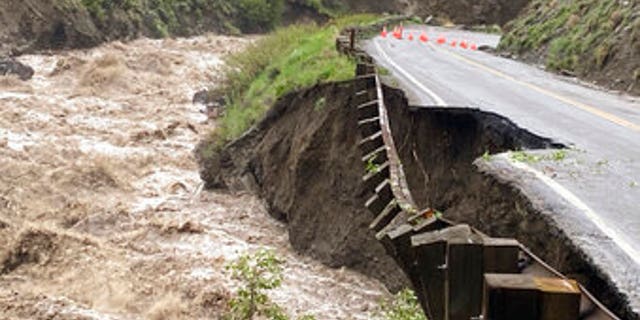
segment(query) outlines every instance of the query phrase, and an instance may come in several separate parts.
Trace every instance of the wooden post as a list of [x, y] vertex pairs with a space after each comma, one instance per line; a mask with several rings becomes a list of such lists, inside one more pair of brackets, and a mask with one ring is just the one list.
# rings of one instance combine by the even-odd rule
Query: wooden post
[[355, 48], [355, 42], [356, 30], [352, 28], [351, 30], [350, 28], [350, 42], [349, 47], [351, 52], [353, 52]]
[[518, 241], [514, 239], [490, 238], [483, 238], [484, 246], [484, 273], [507, 273], [514, 274], [519, 273], [518, 262], [520, 247]]
[[579, 317], [581, 293], [578, 284], [572, 280], [557, 278], [542, 278], [521, 274], [485, 274], [485, 293], [483, 310], [484, 320], [506, 320], [510, 319], [535, 320], [575, 320]]
[[448, 296], [447, 298], [448, 320], [467, 320], [481, 315], [482, 311], [483, 283], [483, 248], [482, 241], [478, 235], [474, 234], [470, 230], [465, 234], [462, 233], [454, 235], [448, 239], [448, 255], [447, 264]]
[[541, 292], [540, 310], [541, 320], [574, 320], [579, 318], [581, 293], [577, 282], [573, 280], [554, 278], [533, 278], [536, 285]]
[[533, 277], [529, 275], [513, 274], [485, 274], [484, 306], [483, 307], [483, 319], [488, 320], [539, 320], [539, 292], [536, 285], [533, 281]]
[[[415, 249], [416, 261], [423, 292], [427, 299], [426, 309], [428, 318], [435, 320], [443, 320], [448, 319], [448, 301], [450, 297], [448, 293], [449, 286], [447, 281], [449, 264], [447, 260], [447, 254], [449, 247], [449, 241], [457, 239], [469, 239], [472, 232], [468, 225], [458, 225], [437, 231], [424, 233], [411, 237], [412, 245]], [[479, 255], [481, 260], [482, 254], [482, 248], [479, 246]], [[458, 257], [458, 251], [454, 254]]]

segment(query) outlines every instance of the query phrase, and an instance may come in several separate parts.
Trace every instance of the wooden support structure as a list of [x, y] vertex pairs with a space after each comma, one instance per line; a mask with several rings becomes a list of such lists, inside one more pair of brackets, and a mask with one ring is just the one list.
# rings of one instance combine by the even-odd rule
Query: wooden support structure
[[577, 320], [579, 316], [581, 293], [576, 281], [558, 278], [542, 278], [521, 274], [485, 274], [485, 281], [483, 315], [484, 320], [510, 320], [514, 319], [531, 320]]
[[510, 273], [512, 274], [519, 273], [518, 262], [519, 259], [520, 245], [518, 241], [514, 239], [494, 238], [483, 238], [484, 248], [484, 273]]

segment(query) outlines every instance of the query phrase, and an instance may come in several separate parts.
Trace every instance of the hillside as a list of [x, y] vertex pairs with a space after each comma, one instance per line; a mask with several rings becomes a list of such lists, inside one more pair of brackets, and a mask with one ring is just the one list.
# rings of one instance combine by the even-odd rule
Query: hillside
[[17, 54], [39, 50], [91, 47], [103, 42], [118, 39], [134, 38], [142, 35], [154, 38], [160, 38], [168, 36], [188, 36], [210, 31], [225, 34], [254, 33], [268, 31], [283, 23], [291, 23], [301, 20], [324, 21], [327, 15], [319, 12], [323, 9], [312, 1], [280, 0], [152, 0], [57, 0], [49, 1], [25, 0], [23, 1], [0, 1], [0, 56], [12, 53]]
[[512, 53], [525, 60], [545, 65], [548, 69], [568, 74], [572, 74], [606, 87], [626, 91], [635, 94], [640, 94], [640, 1], [596, 0], [565, 1], [553, 0], [534, 0], [525, 10], [521, 16], [506, 26], [507, 33], [501, 42], [500, 49]]
[[515, 17], [530, 0], [485, 0], [472, 2], [465, 0], [454, 1], [436, 0], [423, 1], [411, 0], [370, 1], [360, 0], [131, 0], [55, 0], [49, 1], [26, 0], [22, 1], [0, 1], [0, 56], [32, 52], [38, 50], [92, 47], [103, 42], [118, 39], [131, 39], [142, 35], [154, 38], [170, 36], [188, 36], [210, 31], [224, 34], [257, 33], [268, 31], [279, 25], [310, 21], [324, 22], [331, 16], [357, 12], [390, 13], [417, 15], [423, 18], [433, 16], [460, 24], [503, 24]]

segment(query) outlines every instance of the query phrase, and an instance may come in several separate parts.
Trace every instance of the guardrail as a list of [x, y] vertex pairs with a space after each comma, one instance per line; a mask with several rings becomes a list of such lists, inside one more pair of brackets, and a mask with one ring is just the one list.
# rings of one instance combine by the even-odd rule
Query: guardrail
[[358, 109], [358, 126], [361, 137], [359, 144], [366, 172], [362, 182], [372, 195], [365, 205], [373, 215], [370, 227], [389, 253], [408, 276], [424, 311], [430, 320], [454, 320], [485, 319], [534, 320], [619, 319], [600, 303], [583, 287], [575, 281], [568, 279], [545, 263], [515, 239], [492, 238], [465, 224], [457, 224], [443, 218], [436, 212], [430, 210], [420, 211], [411, 197], [390, 128], [383, 88], [373, 60], [366, 52], [357, 48], [355, 29], [349, 29], [342, 32], [336, 43], [337, 50], [357, 59], [358, 64], [356, 72], [358, 84], [353, 107]]

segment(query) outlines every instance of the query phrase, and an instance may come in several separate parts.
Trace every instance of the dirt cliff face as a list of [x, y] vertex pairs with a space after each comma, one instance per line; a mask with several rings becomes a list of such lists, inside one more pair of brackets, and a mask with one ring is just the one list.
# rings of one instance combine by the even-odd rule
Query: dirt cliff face
[[87, 11], [78, 6], [69, 5], [65, 7], [55, 1], [45, 1], [26, 0], [22, 1], [0, 1], [0, 55], [6, 54], [12, 51], [23, 51], [30, 46], [36, 46], [42, 48], [63, 48], [72, 43], [76, 46], [89, 46], [97, 44], [100, 39], [100, 33], [90, 19]]
[[377, 241], [368, 226], [373, 217], [366, 209], [364, 204], [368, 195], [361, 182], [364, 171], [357, 145], [359, 134], [357, 130], [357, 110], [350, 107], [351, 94], [355, 88], [351, 82], [322, 85], [287, 96], [279, 101], [260, 124], [246, 135], [219, 152], [209, 152], [207, 143], [201, 144], [198, 152], [202, 169], [201, 174], [209, 186], [226, 187], [233, 189], [253, 189], [265, 199], [272, 215], [287, 222], [287, 227], [292, 245], [299, 252], [310, 255], [329, 265], [336, 267], [346, 266], [379, 279], [392, 290], [399, 289], [407, 284], [403, 274]]

